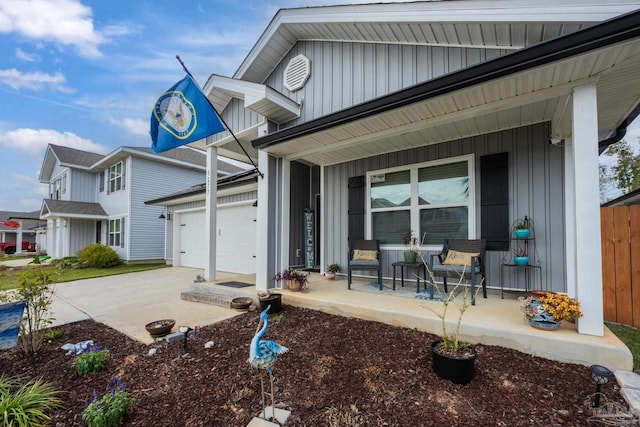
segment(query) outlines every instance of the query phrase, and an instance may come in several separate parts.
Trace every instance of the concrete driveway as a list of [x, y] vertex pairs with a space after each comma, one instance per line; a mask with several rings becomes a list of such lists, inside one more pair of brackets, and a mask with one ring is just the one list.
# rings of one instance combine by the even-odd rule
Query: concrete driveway
[[[216, 306], [185, 301], [181, 299], [181, 293], [189, 290], [197, 275], [203, 275], [203, 270], [180, 267], [173, 267], [148, 271], [68, 282], [55, 284], [55, 294], [52, 306], [52, 314], [55, 319], [54, 326], [88, 319], [92, 319], [105, 324], [133, 338], [145, 343], [153, 343], [152, 339], [145, 329], [146, 324], [156, 320], [169, 319], [176, 319], [175, 332], [180, 325], [192, 326], [211, 324], [238, 315], [237, 311]], [[86, 337], [91, 339], [100, 337]]]

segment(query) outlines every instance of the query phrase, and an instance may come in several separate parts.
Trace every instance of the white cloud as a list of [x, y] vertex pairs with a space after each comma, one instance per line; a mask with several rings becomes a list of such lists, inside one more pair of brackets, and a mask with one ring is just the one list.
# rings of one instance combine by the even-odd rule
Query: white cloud
[[134, 119], [126, 118], [121, 120], [110, 119], [111, 123], [117, 124], [123, 127], [130, 133], [134, 135], [148, 136], [150, 131], [150, 127], [149, 120]]
[[65, 46], [74, 46], [82, 56], [93, 58], [102, 56], [98, 46], [106, 42], [104, 36], [94, 28], [91, 8], [83, 5], [78, 0], [2, 0], [0, 4], [0, 33], [10, 33], [14, 32], [34, 41], [53, 42]]
[[64, 93], [73, 93], [74, 91], [64, 85], [66, 78], [62, 73], [58, 72], [54, 74], [48, 74], [40, 72], [26, 73], [22, 73], [16, 69], [0, 70], [0, 85], [5, 85], [17, 90], [23, 88], [27, 88], [36, 91], [40, 91], [47, 88]]
[[23, 152], [32, 155], [41, 155], [44, 150], [49, 143], [101, 154], [105, 154], [111, 151], [108, 147], [94, 142], [88, 139], [82, 138], [70, 132], [60, 132], [55, 130], [45, 129], [35, 129], [21, 128], [0, 134], [0, 145], [16, 151]]
[[21, 60], [28, 62], [32, 62], [39, 61], [40, 59], [39, 55], [35, 54], [30, 54], [24, 51], [20, 48], [16, 48], [15, 53], [16, 57]]

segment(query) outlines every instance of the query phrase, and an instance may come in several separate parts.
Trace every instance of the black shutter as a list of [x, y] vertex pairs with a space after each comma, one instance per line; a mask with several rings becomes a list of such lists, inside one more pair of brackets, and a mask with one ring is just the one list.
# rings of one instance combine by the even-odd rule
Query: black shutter
[[365, 183], [366, 185], [365, 176], [349, 177], [348, 186], [348, 237], [349, 241], [354, 240], [359, 240], [364, 239], [365, 225]]
[[508, 152], [496, 154], [481, 156], [480, 160], [481, 200], [481, 237], [486, 240], [486, 250], [497, 251], [509, 251], [509, 235], [510, 231], [509, 214], [508, 163]]

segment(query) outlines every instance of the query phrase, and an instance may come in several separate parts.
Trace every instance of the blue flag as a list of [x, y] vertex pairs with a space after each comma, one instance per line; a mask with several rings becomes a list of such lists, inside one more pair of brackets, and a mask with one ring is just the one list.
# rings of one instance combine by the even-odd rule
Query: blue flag
[[215, 111], [191, 77], [187, 75], [184, 79], [175, 84], [160, 97], [154, 107], [151, 117], [150, 128], [152, 140], [152, 148], [157, 154], [201, 139], [224, 130], [223, 126]]

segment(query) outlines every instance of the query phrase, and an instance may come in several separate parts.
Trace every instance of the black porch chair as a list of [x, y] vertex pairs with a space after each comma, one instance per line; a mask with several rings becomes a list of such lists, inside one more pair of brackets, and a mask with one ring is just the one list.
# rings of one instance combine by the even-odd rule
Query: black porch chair
[[378, 282], [382, 291], [382, 277], [380, 257], [380, 245], [378, 240], [351, 240], [349, 250], [348, 273], [348, 289], [351, 289], [352, 275], [352, 270], [373, 270], [377, 271]]

